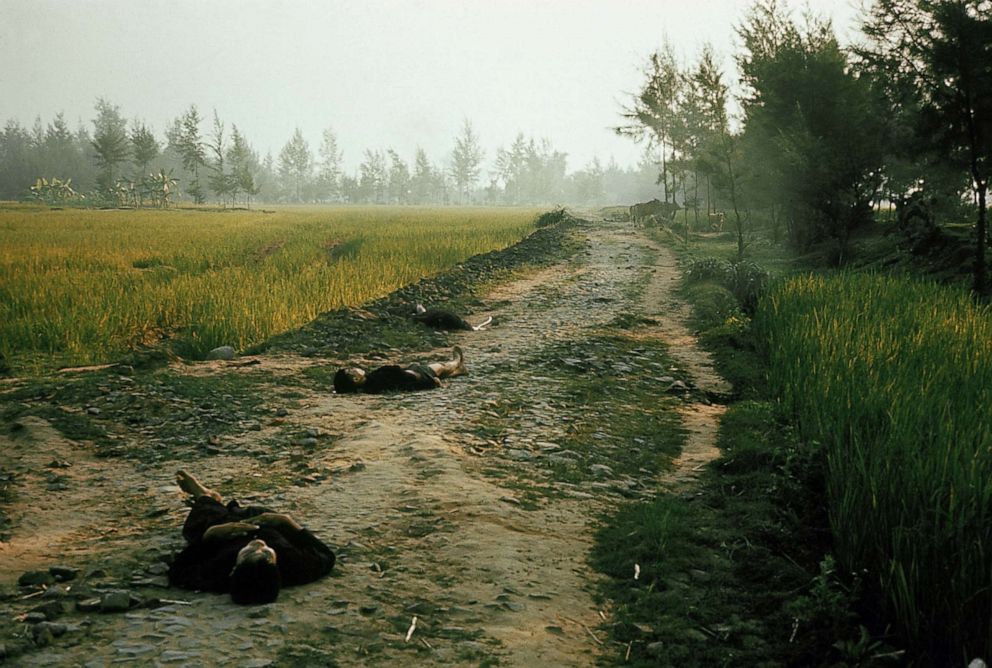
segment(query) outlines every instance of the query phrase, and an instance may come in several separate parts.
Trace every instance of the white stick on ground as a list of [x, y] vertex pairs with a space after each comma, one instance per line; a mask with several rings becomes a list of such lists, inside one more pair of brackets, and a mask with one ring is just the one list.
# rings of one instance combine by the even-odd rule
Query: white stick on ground
[[413, 616], [411, 624], [406, 635], [405, 642], [409, 642], [416, 628], [417, 616]]
[[640, 573], [640, 568], [639, 564], [634, 563], [634, 579], [638, 581]]

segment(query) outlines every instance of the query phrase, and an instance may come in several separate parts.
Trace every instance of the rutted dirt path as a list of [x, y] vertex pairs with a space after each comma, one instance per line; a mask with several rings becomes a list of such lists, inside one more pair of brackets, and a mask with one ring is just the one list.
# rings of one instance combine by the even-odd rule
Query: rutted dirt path
[[[23, 665], [101, 665], [131, 659], [154, 665], [369, 665], [478, 665], [491, 656], [504, 665], [593, 666], [604, 639], [594, 630], [609, 614], [593, 603], [596, 575], [586, 566], [596, 514], [621, 500], [620, 491], [638, 481], [591, 480], [555, 486], [558, 493], [536, 504], [525, 501], [527, 478], [515, 474], [555, 455], [570, 423], [584, 407], [555, 399], [555, 380], [522, 363], [549, 347], [581, 341], [624, 314], [643, 313], [654, 320], [637, 334], [670, 342], [670, 353], [705, 397], [728, 392], [686, 327], [687, 308], [673, 294], [678, 273], [673, 254], [624, 224], [598, 222], [579, 229], [587, 244], [575, 261], [525, 275], [492, 291], [476, 315], [495, 317], [490, 331], [461, 333], [454, 339], [465, 349], [470, 375], [448, 381], [440, 391], [388, 397], [338, 396], [328, 392], [306, 392], [286, 419], [312, 435], [317, 444], [273, 446], [268, 425], [224, 442], [224, 453], [198, 462], [194, 470], [205, 482], [238, 492], [240, 482], [277, 477], [289, 481], [277, 493], [236, 494], [291, 513], [337, 549], [340, 561], [332, 576], [308, 586], [285, 590], [277, 605], [241, 609], [221, 597], [157, 588], [161, 574], [143, 573], [122, 585], [181, 602], [114, 615], [66, 617], [71, 627], [63, 639], [18, 658]], [[0, 448], [33, 475], [23, 475], [12, 517], [19, 527], [0, 553], [0, 585], [10, 585], [24, 569], [65, 561], [87, 570], [120, 560], [137, 564], [176, 546], [184, 510], [171, 480], [177, 461], [144, 466], [90, 456], [39, 421], [24, 424], [20, 434], [0, 437]], [[703, 400], [680, 408], [689, 439], [676, 468], [655, 481], [655, 487], [684, 492], [702, 465], [716, 454], [714, 442], [720, 407]], [[239, 373], [295, 374], [326, 361], [273, 355]], [[506, 401], [514, 402], [517, 417], [497, 442], [467, 427], [496, 415]], [[55, 531], [68, 503], [80, 510], [69, 531]], [[175, 369], [177, 373], [209, 373], [231, 368], [217, 363]], [[44, 465], [63, 459], [72, 467], [47, 470]], [[24, 607], [19, 602], [2, 611], [7, 619]], [[415, 615], [418, 623], [409, 641], [404, 640]], [[61, 488], [45, 470], [59, 471]], [[636, 494], [654, 493], [641, 483]], [[111, 536], [106, 528], [123, 525]]]

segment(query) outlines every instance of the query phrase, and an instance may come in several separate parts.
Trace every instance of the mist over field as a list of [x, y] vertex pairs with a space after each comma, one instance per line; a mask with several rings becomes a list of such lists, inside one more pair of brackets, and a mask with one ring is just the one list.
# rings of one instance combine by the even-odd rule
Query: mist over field
[[[656, 196], [654, 167], [639, 169], [645, 147], [613, 133], [625, 95], [639, 88], [645, 58], [667, 38], [683, 60], [694, 59], [704, 43], [711, 43], [731, 72], [735, 26], [744, 19], [746, 0], [691, 2], [495, 2], [383, 2], [173, 3], [165, 16], [160, 6], [111, 0], [81, 5], [55, 0], [36, 2], [10, 0], [0, 6], [0, 122], [5, 122], [7, 135], [20, 128], [28, 141], [55, 125], [57, 132], [92, 135], [99, 120], [98, 99], [120, 115], [130, 132], [143, 126], [164, 149], [173, 124], [195, 104], [204, 142], [212, 133], [215, 112], [230, 144], [234, 127], [261, 168], [268, 157], [277, 171], [281, 152], [297, 135], [309, 151], [315, 168], [337, 150], [339, 171], [360, 180], [361, 170], [416, 169], [417, 161], [437, 172], [448, 172], [466, 123], [471, 124], [480, 154], [476, 187], [481, 190], [500, 182], [499, 152], [530, 145], [528, 158], [559, 179], [562, 174], [605, 175], [604, 192], [589, 194], [585, 183], [519, 196], [521, 203], [583, 201], [617, 202]], [[94, 187], [96, 175], [83, 166], [43, 161], [12, 183], [0, 182], [0, 198], [18, 198], [36, 177], [74, 178], [74, 188], [84, 192]], [[842, 36], [852, 28], [856, 10], [845, 0], [816, 5], [816, 11], [831, 17]], [[162, 155], [142, 166], [183, 172], [176, 156]], [[320, 150], [329, 131], [335, 142], [322, 157]], [[263, 190], [260, 199], [295, 199]], [[21, 169], [8, 157], [5, 175]], [[188, 191], [189, 175], [183, 173], [179, 188]], [[442, 191], [434, 200], [460, 199]]]

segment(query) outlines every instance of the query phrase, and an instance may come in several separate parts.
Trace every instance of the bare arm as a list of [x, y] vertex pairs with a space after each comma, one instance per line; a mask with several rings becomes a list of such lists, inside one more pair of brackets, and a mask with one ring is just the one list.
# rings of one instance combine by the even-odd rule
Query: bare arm
[[250, 518], [250, 521], [260, 526], [271, 527], [271, 528], [286, 527], [301, 531], [302, 526], [286, 514], [269, 512], [261, 514]]
[[208, 541], [231, 538], [246, 535], [258, 529], [259, 525], [247, 522], [230, 522], [211, 526], [203, 533], [202, 540]]

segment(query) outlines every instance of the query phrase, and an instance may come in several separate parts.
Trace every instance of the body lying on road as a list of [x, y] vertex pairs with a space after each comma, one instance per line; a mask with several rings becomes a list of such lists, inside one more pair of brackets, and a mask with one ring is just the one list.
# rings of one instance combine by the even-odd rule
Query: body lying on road
[[386, 365], [369, 372], [357, 367], [353, 367], [341, 369], [335, 374], [333, 383], [336, 392], [340, 394], [361, 392], [371, 394], [378, 394], [395, 391], [410, 391], [432, 389], [440, 387], [442, 378], [452, 377], [466, 374], [467, 370], [464, 363], [464, 356], [460, 348], [456, 346], [453, 350], [454, 358], [449, 361], [424, 365], [416, 364], [403, 367], [396, 365]]
[[185, 549], [176, 557], [169, 570], [169, 583], [181, 588], [222, 593], [230, 592], [234, 602], [241, 604], [263, 604], [276, 600], [281, 587], [309, 583], [329, 573], [336, 561], [332, 550], [290, 517], [261, 507], [241, 507], [235, 499], [225, 504], [219, 494], [203, 486], [195, 477], [184, 471], [178, 471], [176, 478], [181, 489], [194, 498], [194, 504], [183, 526], [183, 535], [187, 542]]

